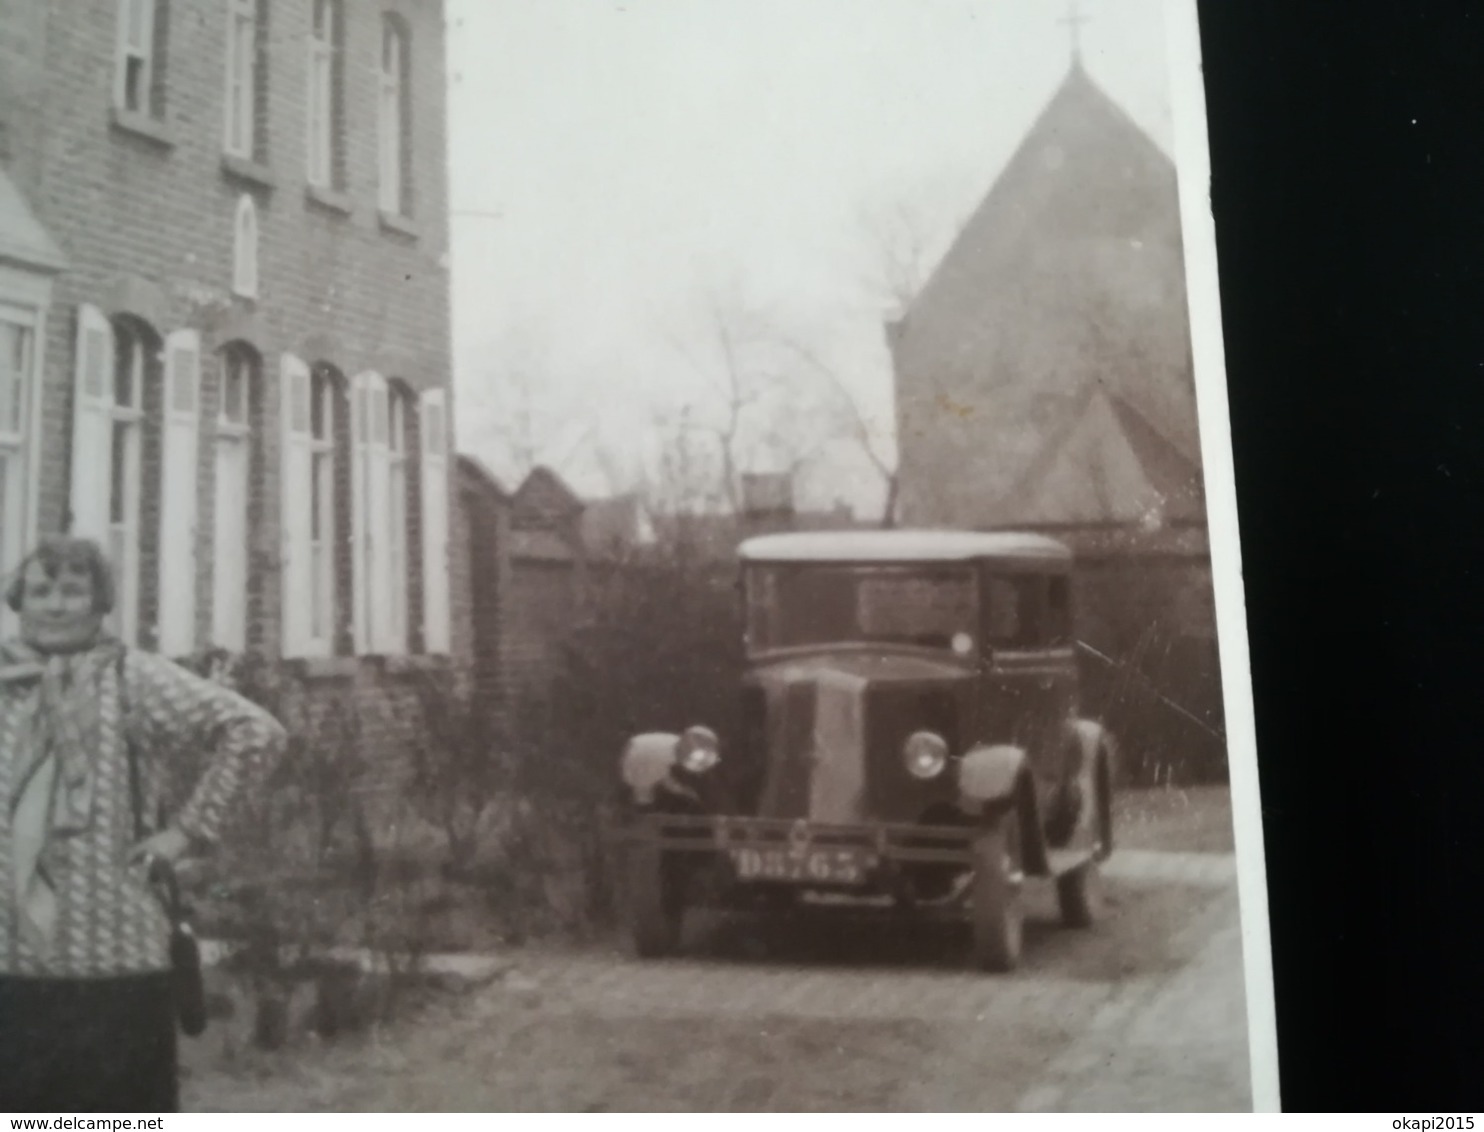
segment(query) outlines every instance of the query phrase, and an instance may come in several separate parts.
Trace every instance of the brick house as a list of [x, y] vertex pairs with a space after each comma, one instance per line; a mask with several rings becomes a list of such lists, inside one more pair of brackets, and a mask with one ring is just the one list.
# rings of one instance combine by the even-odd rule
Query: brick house
[[0, 11], [0, 540], [0, 570], [9, 570], [37, 534], [71, 529], [106, 543], [122, 583], [113, 629], [129, 641], [179, 657], [217, 648], [287, 661], [306, 702], [350, 696], [371, 754], [392, 765], [409, 726], [404, 705], [412, 670], [459, 667], [470, 658], [467, 512], [450, 498], [453, 480], [443, 6], [440, 0], [14, 0]]
[[1225, 766], [1221, 696], [1175, 164], [1093, 81], [1078, 61], [902, 318], [886, 328], [896, 378], [901, 516], [904, 524], [1040, 530], [1068, 541], [1078, 556], [1079, 632], [1098, 652], [1088, 654], [1088, 709], [1107, 716], [1140, 760], [1215, 775]]
[[475, 682], [507, 710], [522, 697], [541, 697], [561, 663], [562, 650], [606, 598], [607, 584], [653, 545], [655, 535], [640, 497], [635, 492], [599, 499], [582, 499], [554, 470], [538, 466], [511, 493], [479, 459], [463, 453], [458, 458], [459, 492], [468, 532], [468, 560], [471, 570], [471, 639]]
[[518, 697], [542, 693], [552, 677], [562, 648], [581, 619], [586, 603], [585, 583], [590, 557], [583, 538], [587, 506], [556, 473], [544, 467], [535, 467], [512, 493], [484, 463], [469, 454], [458, 456], [458, 487], [467, 530], [470, 571], [470, 642], [476, 683], [507, 711]]
[[564, 645], [582, 618], [586, 600], [587, 556], [582, 537], [583, 500], [553, 470], [538, 466], [517, 487], [511, 499], [508, 600], [504, 603], [500, 655], [512, 696], [544, 690], [557, 668]]

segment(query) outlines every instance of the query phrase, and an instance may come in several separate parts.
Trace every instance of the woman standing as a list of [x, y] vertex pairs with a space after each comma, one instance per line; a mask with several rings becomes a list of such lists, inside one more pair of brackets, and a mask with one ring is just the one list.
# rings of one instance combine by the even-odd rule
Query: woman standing
[[[160, 657], [124, 646], [102, 630], [115, 598], [110, 566], [97, 543], [67, 537], [48, 539], [25, 560], [5, 596], [20, 620], [21, 640], [0, 644], [0, 1111], [174, 1111], [178, 1106], [175, 1005], [170, 972], [168, 917], [146, 874], [155, 861], [172, 862], [215, 841], [221, 821], [244, 787], [258, 783], [284, 746], [284, 730], [271, 716], [245, 699]], [[204, 772], [183, 806], [165, 822], [157, 821], [169, 764], [204, 754]]]

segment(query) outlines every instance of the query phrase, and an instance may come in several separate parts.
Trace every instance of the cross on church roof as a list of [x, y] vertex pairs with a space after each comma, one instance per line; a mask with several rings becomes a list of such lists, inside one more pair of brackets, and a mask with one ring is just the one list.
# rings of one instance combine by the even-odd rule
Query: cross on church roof
[[1068, 0], [1068, 14], [1057, 22], [1067, 26], [1070, 34], [1072, 57], [1073, 63], [1081, 63], [1081, 27], [1090, 21], [1090, 17], [1081, 14], [1079, 0]]

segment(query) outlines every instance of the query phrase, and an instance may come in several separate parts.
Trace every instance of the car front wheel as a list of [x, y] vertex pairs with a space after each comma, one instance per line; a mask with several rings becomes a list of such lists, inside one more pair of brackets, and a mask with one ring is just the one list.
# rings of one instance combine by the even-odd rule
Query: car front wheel
[[680, 947], [684, 915], [683, 892], [674, 861], [667, 859], [657, 846], [639, 845], [630, 848], [628, 866], [628, 899], [630, 926], [636, 954], [642, 958], [659, 958], [674, 954]]
[[977, 966], [990, 972], [1009, 972], [1018, 965], [1022, 944], [1023, 927], [1021, 858], [1016, 813], [1011, 809], [973, 841], [974, 874], [971, 891], [972, 939], [974, 959]]

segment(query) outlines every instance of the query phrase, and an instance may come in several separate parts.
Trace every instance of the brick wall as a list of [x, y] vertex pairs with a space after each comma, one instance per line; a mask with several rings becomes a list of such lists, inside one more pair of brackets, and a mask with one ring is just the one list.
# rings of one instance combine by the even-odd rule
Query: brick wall
[[[202, 421], [198, 445], [197, 636], [209, 639], [215, 463], [212, 427], [220, 402], [218, 351], [230, 342], [247, 342], [263, 361], [253, 396], [248, 591], [249, 645], [276, 655], [280, 639], [280, 357], [285, 351], [352, 375], [371, 368], [417, 392], [451, 382], [445, 116], [444, 27], [441, 0], [348, 0], [344, 5], [343, 187], [339, 196], [311, 193], [305, 176], [306, 43], [312, 6], [305, 0], [262, 0], [267, 29], [259, 64], [261, 141], [254, 166], [223, 161], [226, 7], [222, 0], [158, 0], [168, 44], [157, 80], [164, 114], [145, 130], [123, 129], [112, 113], [116, 0], [21, 1], [6, 6], [4, 43], [25, 43], [24, 54], [0, 47], [0, 132], [6, 140], [6, 167], [71, 263], [53, 284], [45, 344], [39, 496], [40, 530], [59, 530], [67, 524], [76, 312], [82, 302], [143, 321], [159, 336], [187, 327], [201, 331], [203, 352]], [[412, 216], [389, 224], [378, 212], [376, 102], [383, 11], [396, 13], [410, 31]], [[145, 428], [141, 625], [153, 620], [162, 599], [158, 589], [159, 430]], [[449, 500], [453, 649], [466, 662], [472, 652], [466, 520], [451, 482]], [[259, 219], [259, 299], [252, 303], [231, 296], [234, 213], [243, 192], [254, 197]], [[414, 648], [420, 639], [421, 593], [418, 461], [410, 464], [409, 609]], [[397, 679], [372, 661], [327, 666], [378, 704], [395, 705]], [[344, 517], [337, 574], [345, 626], [349, 624], [348, 483], [342, 473], [337, 507]], [[393, 761], [406, 738], [368, 709], [367, 741], [377, 756]], [[145, 407], [158, 402], [158, 382], [150, 382]], [[336, 456], [348, 464], [348, 444]]]
[[46, 96], [45, 74], [47, 15], [47, 0], [8, 0], [0, 9], [0, 159], [13, 177], [24, 180], [35, 175], [35, 163], [39, 154], [38, 138], [42, 122], [40, 111]]
[[501, 656], [501, 666], [513, 695], [543, 693], [556, 673], [562, 650], [577, 626], [581, 591], [577, 563], [560, 561], [517, 560], [511, 566], [507, 601], [503, 604]]
[[458, 514], [464, 533], [454, 544], [458, 552], [454, 565], [455, 573], [464, 575], [461, 584], [471, 597], [467, 623], [475, 684], [481, 693], [500, 698], [505, 694], [507, 684], [502, 652], [506, 636], [507, 607], [511, 599], [511, 566], [509, 552], [511, 509], [509, 497], [472, 460], [460, 459], [458, 476], [460, 488]]

